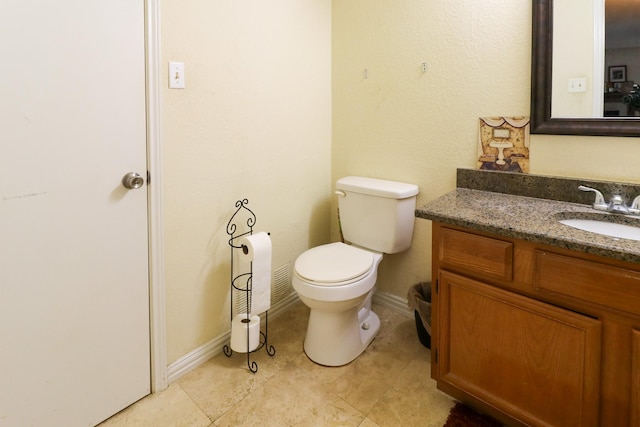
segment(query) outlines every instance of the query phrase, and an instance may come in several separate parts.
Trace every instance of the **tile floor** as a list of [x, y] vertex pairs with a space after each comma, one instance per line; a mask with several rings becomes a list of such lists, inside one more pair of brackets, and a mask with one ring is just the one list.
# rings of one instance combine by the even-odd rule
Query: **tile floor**
[[292, 426], [357, 426], [366, 427], [403, 426], [442, 427], [454, 402], [450, 397], [436, 390], [435, 383], [430, 377], [429, 351], [419, 343], [414, 320], [374, 304], [374, 310], [382, 320], [380, 333], [368, 348], [358, 359], [343, 367], [325, 367], [313, 364], [302, 351], [309, 309], [300, 302], [292, 308], [269, 323], [269, 341], [276, 349], [275, 357], [269, 357], [263, 349], [251, 355], [258, 364], [258, 372], [252, 375], [247, 368], [246, 355], [235, 353], [230, 357], [219, 354], [170, 385], [167, 390], [147, 397], [102, 423], [99, 427], [130, 426]]

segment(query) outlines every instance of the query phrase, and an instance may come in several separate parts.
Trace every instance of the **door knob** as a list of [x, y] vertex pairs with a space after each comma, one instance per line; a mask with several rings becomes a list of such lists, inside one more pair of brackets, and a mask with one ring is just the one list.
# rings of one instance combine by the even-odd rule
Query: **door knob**
[[122, 182], [123, 186], [128, 189], [137, 189], [143, 186], [144, 182], [144, 178], [139, 174], [135, 172], [129, 172], [123, 177]]

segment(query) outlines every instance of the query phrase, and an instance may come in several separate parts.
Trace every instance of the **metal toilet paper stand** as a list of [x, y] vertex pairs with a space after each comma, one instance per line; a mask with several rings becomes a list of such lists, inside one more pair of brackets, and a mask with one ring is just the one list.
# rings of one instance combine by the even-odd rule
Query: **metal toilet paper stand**
[[[250, 349], [249, 338], [249, 322], [251, 315], [252, 281], [252, 263], [250, 264], [249, 271], [238, 273], [234, 273], [234, 258], [238, 256], [237, 251], [241, 251], [245, 255], [249, 252], [246, 245], [239, 244], [235, 241], [245, 236], [253, 234], [253, 228], [256, 222], [256, 215], [247, 207], [248, 199], [242, 199], [235, 203], [236, 210], [227, 224], [226, 231], [230, 238], [228, 242], [231, 250], [231, 305], [230, 312], [231, 322], [233, 322], [234, 314], [234, 299], [238, 298], [240, 303], [244, 302], [243, 313], [247, 313], [247, 345], [246, 350]], [[250, 354], [258, 351], [264, 346], [269, 356], [275, 356], [275, 348], [268, 344], [268, 309], [264, 314], [264, 332], [260, 329], [260, 342], [256, 348], [247, 352], [247, 365], [249, 370], [253, 373], [257, 373], [258, 367], [256, 362], [250, 360]], [[229, 344], [223, 347], [224, 354], [229, 357], [234, 353]]]

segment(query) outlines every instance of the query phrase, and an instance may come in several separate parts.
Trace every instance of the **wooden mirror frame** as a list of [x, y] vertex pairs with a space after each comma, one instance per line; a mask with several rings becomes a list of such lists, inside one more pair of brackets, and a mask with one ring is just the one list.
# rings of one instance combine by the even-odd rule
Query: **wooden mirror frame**
[[551, 118], [552, 61], [553, 33], [553, 0], [533, 0], [532, 30], [531, 109], [531, 134], [538, 134], [608, 136], [640, 136], [640, 118]]

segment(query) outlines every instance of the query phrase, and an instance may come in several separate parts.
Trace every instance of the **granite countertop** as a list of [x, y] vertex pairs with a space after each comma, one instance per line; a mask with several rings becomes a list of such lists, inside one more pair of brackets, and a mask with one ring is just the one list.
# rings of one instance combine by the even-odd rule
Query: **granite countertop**
[[554, 246], [640, 264], [640, 241], [621, 239], [584, 231], [559, 223], [559, 219], [575, 218], [608, 220], [614, 222], [640, 226], [640, 219], [621, 215], [597, 211], [588, 205], [562, 201], [467, 188], [459, 188], [416, 209], [416, 217], [464, 227], [471, 229]]

